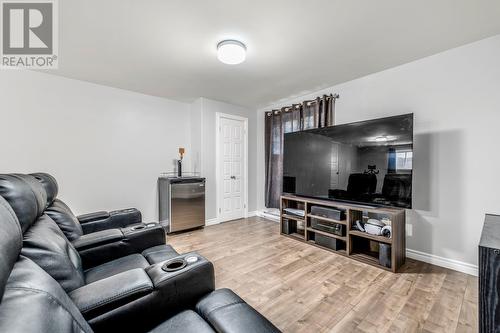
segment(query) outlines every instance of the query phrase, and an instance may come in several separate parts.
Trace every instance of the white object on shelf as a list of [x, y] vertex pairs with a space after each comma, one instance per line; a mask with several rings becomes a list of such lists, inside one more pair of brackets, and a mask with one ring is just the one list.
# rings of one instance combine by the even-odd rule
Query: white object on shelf
[[380, 221], [376, 219], [370, 218], [365, 224], [364, 226], [365, 230], [368, 234], [377, 235], [377, 236], [381, 234], [382, 228], [386, 225]]

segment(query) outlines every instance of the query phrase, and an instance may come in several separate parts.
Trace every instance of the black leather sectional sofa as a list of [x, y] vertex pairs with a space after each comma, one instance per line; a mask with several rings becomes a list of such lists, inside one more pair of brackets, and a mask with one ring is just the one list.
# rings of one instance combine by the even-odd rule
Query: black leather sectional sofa
[[0, 332], [150, 332], [280, 332], [275, 326], [229, 289], [216, 290], [213, 264], [195, 252], [179, 254], [165, 242], [164, 230], [158, 225], [141, 223], [140, 213], [134, 209], [109, 213], [103, 212], [76, 217], [67, 206], [57, 198], [57, 182], [48, 174], [7, 174], [0, 177]]

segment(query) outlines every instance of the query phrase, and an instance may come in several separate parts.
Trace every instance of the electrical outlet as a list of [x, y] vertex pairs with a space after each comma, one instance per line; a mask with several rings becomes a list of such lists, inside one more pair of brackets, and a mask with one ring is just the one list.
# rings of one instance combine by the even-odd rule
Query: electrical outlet
[[413, 233], [412, 226], [412, 224], [406, 224], [406, 234], [408, 237], [412, 237]]

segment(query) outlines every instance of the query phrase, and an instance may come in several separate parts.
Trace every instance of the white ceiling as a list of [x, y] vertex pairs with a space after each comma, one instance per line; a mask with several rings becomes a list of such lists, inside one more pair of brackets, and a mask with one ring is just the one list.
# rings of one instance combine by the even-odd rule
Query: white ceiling
[[[401, 64], [461, 45], [500, 33], [500, 1], [490, 0], [270, 0], [241, 1], [231, 0], [84, 0], [60, 0], [60, 55], [59, 69], [54, 74], [183, 101], [191, 101], [198, 97], [205, 97], [251, 107], [263, 106], [284, 97], [304, 94]], [[225, 38], [238, 39], [246, 43], [248, 49], [247, 62], [234, 66], [225, 65], [216, 60], [216, 43]]]

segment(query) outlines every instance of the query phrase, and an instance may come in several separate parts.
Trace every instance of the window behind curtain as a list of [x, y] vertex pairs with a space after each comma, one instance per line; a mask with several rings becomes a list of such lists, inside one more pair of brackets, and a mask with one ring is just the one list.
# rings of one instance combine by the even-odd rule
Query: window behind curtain
[[413, 152], [409, 150], [397, 150], [396, 153], [396, 171], [410, 171], [413, 169], [412, 166]]

